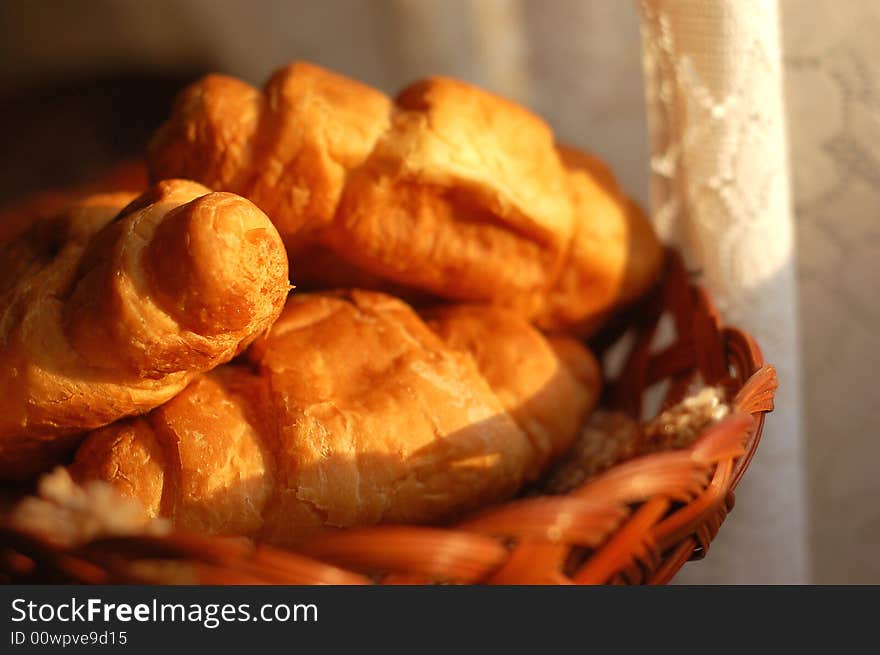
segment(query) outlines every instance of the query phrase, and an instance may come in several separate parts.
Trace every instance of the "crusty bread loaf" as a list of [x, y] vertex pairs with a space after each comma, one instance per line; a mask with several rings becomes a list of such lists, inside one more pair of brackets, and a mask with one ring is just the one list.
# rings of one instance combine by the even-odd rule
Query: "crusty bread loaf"
[[128, 193], [100, 194], [84, 198], [54, 218], [38, 220], [17, 237], [0, 245], [0, 402], [0, 478], [24, 477], [47, 466], [85, 431], [162, 404], [184, 388], [198, 374], [230, 359], [270, 326], [281, 310], [288, 291], [286, 254], [276, 230], [263, 213], [249, 201], [229, 193], [214, 193], [193, 181], [164, 181], [137, 198]]
[[[598, 167], [583, 165], [576, 154], [558, 151], [549, 127], [536, 116], [512, 102], [459, 81], [441, 77], [424, 80], [405, 88], [393, 102], [378, 91], [306, 63], [294, 63], [273, 75], [262, 92], [228, 76], [210, 75], [182, 92], [170, 120], [156, 133], [147, 156], [153, 178], [186, 177], [247, 196], [268, 213], [295, 257], [291, 278], [297, 280], [297, 261], [306, 268], [309, 287], [362, 286], [384, 289], [414, 289], [412, 294], [506, 306], [549, 330], [589, 332], [614, 307], [649, 287], [658, 272], [662, 251], [643, 214]], [[341, 262], [338, 266], [328, 265], [328, 251]], [[311, 251], [320, 257], [309, 263]]]
[[[433, 317], [432, 323], [443, 328], [444, 342], [403, 301], [370, 291], [294, 295], [274, 327], [247, 352], [248, 364], [229, 364], [197, 379], [183, 393], [145, 417], [121, 421], [92, 433], [81, 447], [71, 470], [78, 479], [103, 479], [142, 502], [151, 515], [165, 515], [184, 528], [248, 536], [290, 545], [328, 526], [346, 526], [384, 522], [435, 522], [510, 496], [547, 466], [550, 454], [566, 447], [577, 433], [576, 425], [596, 403], [599, 383], [594, 360], [582, 347], [568, 340], [569, 352], [552, 348], [527, 322], [513, 315], [511, 326], [499, 326], [505, 312], [472, 308]], [[532, 380], [504, 380], [501, 371], [533, 376]], [[494, 346], [471, 350], [466, 338]]]

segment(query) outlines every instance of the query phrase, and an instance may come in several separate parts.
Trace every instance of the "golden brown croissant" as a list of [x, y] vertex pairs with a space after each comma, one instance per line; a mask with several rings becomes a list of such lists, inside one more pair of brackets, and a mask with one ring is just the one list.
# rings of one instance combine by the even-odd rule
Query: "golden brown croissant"
[[[598, 380], [591, 355], [569, 340], [573, 350], [559, 356], [530, 325], [518, 317], [496, 334], [501, 312], [480, 317], [477, 308], [434, 316], [453, 348], [445, 344], [403, 301], [375, 292], [355, 291], [292, 296], [277, 324], [246, 353], [252, 368], [232, 363], [200, 377], [176, 398], [144, 417], [118, 422], [92, 433], [79, 449], [72, 470], [76, 478], [108, 480], [124, 493], [140, 500], [151, 514], [168, 516], [178, 525], [195, 530], [249, 535], [284, 545], [294, 543], [324, 527], [389, 522], [429, 522], [446, 520], [468, 509], [509, 496], [547, 464], [548, 454], [566, 446], [576, 435], [575, 419], [582, 418], [597, 400]], [[465, 341], [486, 342], [489, 329], [496, 345], [479, 348], [475, 362]], [[515, 376], [533, 372], [534, 381], [503, 379], [503, 369]]]
[[230, 359], [270, 326], [282, 309], [288, 290], [286, 256], [280, 238], [266, 216], [249, 201], [229, 193], [215, 193], [194, 182], [175, 180], [159, 183], [137, 198], [128, 193], [100, 194], [85, 198], [57, 217], [37, 221], [16, 238], [0, 245], [0, 440], [0, 478], [22, 477], [46, 467], [84, 432], [128, 415], [148, 411], [180, 392], [198, 374]]
[[[384, 287], [383, 280], [444, 298], [504, 305], [552, 330], [594, 327], [598, 316], [647, 287], [658, 272], [661, 250], [644, 216], [614, 185], [591, 168], [561, 158], [547, 124], [522, 107], [464, 83], [445, 78], [432, 78], [404, 88], [393, 103], [380, 92], [308, 64], [295, 63], [275, 73], [262, 92], [226, 76], [210, 75], [183, 92], [169, 121], [155, 135], [147, 158], [153, 177], [181, 176], [247, 196], [269, 214], [297, 261], [306, 263], [310, 285], [321, 286], [321, 269], [327, 270], [325, 284]], [[309, 245], [316, 242], [345, 262], [328, 270], [323, 260], [308, 266]]]

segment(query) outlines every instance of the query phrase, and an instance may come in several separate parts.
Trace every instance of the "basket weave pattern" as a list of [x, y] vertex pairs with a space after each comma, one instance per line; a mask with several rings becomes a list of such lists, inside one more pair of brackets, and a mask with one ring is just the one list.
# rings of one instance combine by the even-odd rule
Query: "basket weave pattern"
[[[567, 494], [524, 497], [487, 509], [449, 527], [381, 526], [328, 532], [307, 543], [297, 553], [239, 540], [179, 532], [164, 536], [101, 537], [77, 548], [62, 548], [0, 522], [0, 579], [8, 582], [101, 583], [193, 582], [201, 584], [416, 584], [441, 583], [539, 584], [664, 584], [689, 560], [703, 557], [734, 503], [733, 493], [757, 448], [766, 413], [772, 410], [777, 381], [773, 367], [765, 365], [759, 348], [749, 335], [734, 327], [723, 327], [706, 291], [690, 284], [681, 260], [672, 252], [662, 283], [640, 304], [615, 321], [591, 344], [600, 356], [627, 332], [636, 334], [618, 379], [607, 382], [605, 405], [641, 419], [647, 389], [668, 380], [662, 408], [678, 403], [697, 384], [722, 386], [730, 400], [731, 414], [705, 431], [689, 448], [643, 456], [617, 465]], [[669, 314], [675, 328], [675, 341], [662, 349], [652, 348], [662, 315]]]

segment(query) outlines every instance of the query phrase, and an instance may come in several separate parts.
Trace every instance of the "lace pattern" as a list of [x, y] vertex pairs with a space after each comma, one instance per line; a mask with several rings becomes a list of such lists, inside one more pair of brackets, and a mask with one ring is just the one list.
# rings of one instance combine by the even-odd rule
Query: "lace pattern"
[[814, 0], [807, 12], [797, 0], [782, 2], [787, 110], [790, 132], [799, 262], [798, 267], [801, 325], [804, 345], [805, 401], [804, 405], [812, 522], [811, 527], [815, 583], [880, 583], [880, 565], [875, 557], [880, 539], [880, 513], [877, 508], [878, 483], [873, 464], [880, 459], [876, 412], [880, 400], [875, 377], [880, 364], [880, 310], [876, 287], [880, 274], [880, 77], [880, 6], [871, 0]]
[[735, 2], [702, 2], [698, 0], [645, 0], [641, 1], [643, 59], [651, 150], [651, 201], [657, 227], [666, 240], [678, 248], [712, 293], [726, 320], [750, 330], [762, 345], [768, 360], [777, 365], [781, 379], [776, 412], [770, 417], [761, 450], [738, 493], [738, 512], [720, 534], [708, 562], [684, 569], [678, 579], [687, 582], [783, 583], [804, 581], [808, 576], [799, 407], [793, 233], [789, 201], [788, 168], [777, 7], [772, 0], [739, 0]]

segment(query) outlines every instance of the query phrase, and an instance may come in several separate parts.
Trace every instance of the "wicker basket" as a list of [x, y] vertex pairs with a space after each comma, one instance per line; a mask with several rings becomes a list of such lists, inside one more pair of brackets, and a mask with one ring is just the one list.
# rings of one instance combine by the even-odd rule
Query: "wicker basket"
[[[626, 335], [635, 335], [618, 378], [606, 381], [605, 404], [641, 419], [647, 390], [665, 382], [664, 407], [679, 402], [694, 384], [720, 385], [727, 393], [734, 411], [684, 449], [644, 456], [619, 464], [568, 494], [528, 496], [488, 509], [450, 527], [386, 526], [341, 530], [324, 534], [295, 553], [235, 539], [178, 532], [162, 537], [133, 536], [96, 539], [76, 548], [62, 548], [0, 522], [0, 580], [17, 583], [124, 583], [179, 582], [206, 584], [362, 584], [488, 583], [499, 584], [662, 584], [668, 582], [687, 560], [702, 558], [733, 505], [734, 491], [757, 448], [766, 412], [771, 411], [777, 382], [773, 367], [764, 365], [760, 350], [750, 336], [736, 328], [722, 327], [706, 291], [690, 284], [680, 258], [671, 252], [661, 284], [636, 306], [616, 320], [590, 344], [601, 355]], [[668, 313], [676, 333], [672, 344], [660, 349], [653, 347], [661, 318]]]

